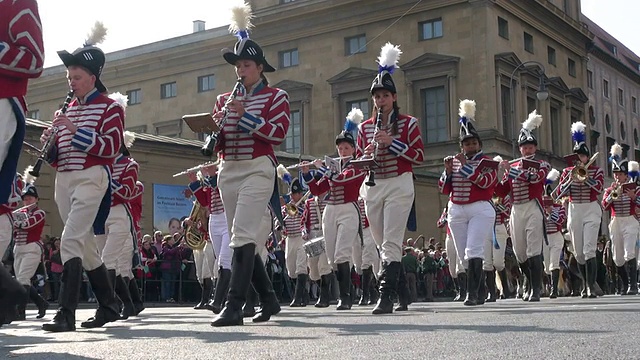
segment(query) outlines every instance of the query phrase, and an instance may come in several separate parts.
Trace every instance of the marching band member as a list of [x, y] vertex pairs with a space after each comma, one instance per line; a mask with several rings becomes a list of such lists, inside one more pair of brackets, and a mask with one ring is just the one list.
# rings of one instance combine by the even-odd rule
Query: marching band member
[[[615, 180], [605, 191], [603, 196], [602, 205], [605, 211], [611, 211], [611, 221], [609, 225], [613, 255], [613, 260], [623, 283], [623, 292], [626, 288], [626, 295], [634, 295], [638, 294], [637, 276], [636, 246], [640, 232], [640, 226], [635, 217], [637, 204], [639, 203], [638, 190], [634, 183], [628, 188], [622, 186], [630, 183], [628, 174], [632, 165], [627, 159], [620, 159], [621, 147], [616, 142], [612, 147], [612, 155], [611, 159], [613, 176]], [[633, 166], [637, 172], [637, 162], [633, 162]]]
[[[377, 163], [375, 170], [376, 186], [365, 185], [362, 191], [365, 202], [365, 208], [374, 240], [380, 250], [383, 263], [380, 289], [381, 295], [376, 306], [373, 310], [374, 314], [393, 313], [393, 297], [399, 289], [408, 294], [403, 268], [401, 263], [403, 235], [413, 208], [414, 195], [413, 174], [412, 166], [421, 164], [424, 158], [424, 148], [417, 118], [401, 113], [397, 103], [397, 93], [395, 84], [391, 75], [395, 69], [401, 53], [400, 48], [388, 43], [382, 47], [379, 63], [379, 73], [372, 82], [371, 91], [374, 107], [374, 116], [362, 123], [359, 128], [357, 143], [357, 156], [373, 157]], [[406, 304], [401, 304], [400, 310], [406, 310]]]
[[483, 262], [485, 254], [485, 244], [493, 235], [496, 213], [490, 202], [498, 179], [496, 168], [486, 167], [481, 166], [482, 160], [492, 160], [482, 152], [482, 142], [471, 121], [475, 118], [475, 101], [463, 99], [460, 103], [460, 109], [459, 113], [461, 126], [459, 139], [462, 153], [444, 159], [445, 169], [439, 181], [439, 187], [442, 194], [449, 195], [448, 214], [448, 223], [458, 256], [466, 266], [467, 284], [467, 296], [463, 305], [473, 306], [483, 304], [485, 300]]
[[366, 215], [364, 199], [360, 197], [357, 202], [359, 206], [362, 232], [362, 245], [359, 241], [355, 241], [353, 248], [353, 260], [357, 273], [362, 275], [361, 288], [363, 292], [358, 304], [359, 306], [372, 305], [377, 302], [377, 294], [375, 290], [376, 278], [374, 274], [374, 265], [380, 261], [376, 246], [371, 233], [369, 222]]
[[[209, 206], [209, 235], [213, 249], [213, 254], [208, 255], [207, 259], [211, 260], [213, 255], [218, 266], [217, 281], [212, 300], [205, 307], [217, 314], [222, 310], [225, 295], [227, 294], [231, 277], [231, 262], [232, 252], [229, 245], [230, 240], [225, 211], [217, 182], [218, 164], [206, 166], [201, 170], [206, 179], [205, 183], [209, 188], [210, 197]], [[215, 274], [216, 266], [211, 268], [211, 277], [216, 278]], [[205, 246], [205, 252], [209, 253], [208, 242]]]
[[15, 243], [14, 252], [14, 271], [17, 281], [25, 288], [27, 296], [24, 297], [18, 307], [18, 320], [24, 320], [26, 307], [29, 298], [38, 306], [38, 319], [44, 317], [49, 304], [39, 295], [37, 291], [31, 284], [31, 279], [35, 274], [42, 257], [43, 246], [40, 240], [45, 224], [46, 213], [38, 207], [37, 203], [39, 198], [36, 187], [25, 177], [27, 184], [22, 192], [23, 208], [17, 210], [18, 214], [14, 213], [14, 239]]
[[[256, 219], [261, 218], [274, 193], [277, 199], [275, 165], [277, 161], [273, 149], [284, 141], [290, 124], [288, 94], [280, 89], [269, 87], [264, 72], [276, 71], [268, 63], [260, 46], [248, 37], [251, 15], [250, 6], [246, 3], [241, 7], [233, 8], [234, 18], [230, 27], [237, 33], [240, 39], [232, 51], [224, 52], [223, 57], [228, 63], [235, 66], [237, 76], [242, 79], [247, 91], [242, 101], [238, 99], [230, 99], [230, 92], [219, 96], [214, 108], [214, 117], [219, 123], [224, 116], [226, 120], [219, 134], [219, 141], [213, 151], [220, 152], [222, 159], [218, 175], [218, 184], [225, 208], [228, 226], [231, 237], [230, 245], [233, 249], [232, 272], [227, 302], [223, 310], [212, 323], [213, 326], [243, 325], [243, 307], [248, 290], [252, 283], [261, 299], [262, 309], [253, 319], [254, 323], [266, 321], [281, 310], [266, 271], [264, 264], [256, 250], [256, 242], [264, 243], [264, 239], [259, 238], [261, 225]], [[264, 278], [268, 281], [257, 281]]]
[[[142, 239], [141, 226], [140, 224], [142, 215], [142, 202], [144, 190], [144, 186], [142, 182], [136, 181], [135, 191], [132, 199], [128, 203], [129, 211], [131, 215], [136, 240], [132, 242], [135, 243], [134, 256], [139, 256], [138, 243], [137, 245], [138, 239]], [[134, 316], [138, 316], [145, 308], [136, 280], [131, 271], [131, 268], [129, 268], [128, 276], [123, 277], [124, 282], [128, 285], [129, 292], [134, 306]], [[123, 265], [124, 265], [128, 255], [130, 259], [131, 252], [123, 248], [120, 259]], [[140, 266], [143, 266], [140, 257]]]
[[[303, 227], [302, 223], [303, 219], [302, 215], [304, 210], [303, 195], [304, 191], [301, 186], [299, 179], [295, 178], [290, 183], [290, 192], [291, 202], [282, 206], [281, 210], [284, 218], [285, 255], [286, 266], [287, 272], [290, 278], [295, 280], [296, 286], [294, 292], [294, 296], [289, 307], [302, 307], [306, 306], [305, 294], [307, 281], [307, 258], [303, 248]], [[288, 205], [294, 205], [296, 210], [288, 210]]]
[[[494, 235], [486, 241], [485, 246], [483, 269], [485, 273], [488, 296], [486, 302], [495, 302], [497, 298], [497, 290], [495, 278], [495, 271], [499, 275], [502, 286], [502, 295], [505, 300], [511, 296], [505, 265], [505, 251], [507, 246], [508, 230], [508, 221], [511, 209], [511, 197], [507, 195], [503, 197], [494, 196], [492, 199], [496, 214], [494, 231]], [[499, 155], [492, 160], [500, 162], [503, 160]]]
[[446, 227], [445, 250], [447, 254], [449, 262], [448, 264], [449, 270], [454, 282], [455, 288], [457, 293], [453, 301], [464, 301], [466, 298], [467, 290], [467, 277], [463, 263], [461, 258], [457, 256], [456, 250], [448, 223], [448, 205], [444, 209], [436, 224], [438, 228]]
[[[311, 281], [319, 282], [320, 288], [320, 294], [316, 303], [314, 306], [320, 308], [328, 307], [331, 296], [331, 279], [332, 269], [328, 262], [326, 250], [317, 256], [307, 257], [307, 263], [309, 270], [309, 277]], [[303, 215], [303, 239], [309, 241], [324, 237], [322, 227], [322, 219], [327, 202], [325, 198], [329, 192], [311, 197], [306, 200]]]
[[351, 268], [350, 261], [353, 257], [353, 247], [359, 235], [362, 240], [362, 232], [360, 220], [360, 210], [357, 203], [359, 191], [366, 173], [350, 164], [351, 160], [355, 157], [355, 139], [353, 132], [358, 125], [351, 126], [350, 124], [357, 124], [363, 116], [361, 110], [353, 109], [347, 117], [345, 128], [335, 139], [336, 147], [341, 164], [339, 171], [322, 166], [322, 161], [316, 159], [314, 163], [318, 170], [314, 176], [310, 176], [308, 165], [300, 168], [312, 194], [317, 196], [329, 191], [329, 196], [322, 220], [322, 227], [326, 245], [327, 258], [330, 266], [337, 269], [337, 279], [339, 284], [340, 296], [336, 310], [350, 310], [352, 305], [351, 290]]
[[[209, 230], [209, 226], [202, 223], [196, 224], [192, 222], [197, 220], [189, 218], [185, 220], [185, 226], [195, 226], [202, 231], [205, 246], [201, 249], [193, 249], [193, 254], [196, 276], [201, 288], [201, 300], [193, 309], [215, 309], [208, 307], [213, 291], [213, 277], [215, 269], [215, 250], [212, 244], [211, 233]], [[213, 197], [211, 192], [216, 191], [213, 187], [207, 186], [202, 170], [197, 173], [191, 172], [186, 173], [191, 183], [187, 186], [203, 210], [209, 214], [208, 224], [211, 223], [211, 209], [221, 204], [212, 205]], [[217, 313], [221, 311], [222, 299], [220, 299], [220, 303], [218, 304]], [[220, 283], [222, 291], [224, 279]], [[226, 220], [222, 225], [226, 228]]]
[[[559, 185], [553, 193], [556, 199], [569, 195], [568, 218], [567, 226], [569, 231], [577, 263], [586, 285], [582, 292], [582, 297], [596, 298], [597, 296], [594, 286], [596, 281], [597, 266], [596, 257], [597, 240], [601, 221], [602, 209], [598, 201], [598, 196], [602, 193], [604, 184], [604, 174], [602, 169], [589, 163], [590, 152], [587, 146], [585, 133], [586, 125], [578, 121], [571, 125], [572, 138], [576, 142], [573, 150], [579, 159], [579, 164], [573, 163], [562, 171]], [[586, 168], [586, 175], [584, 180], [575, 174], [576, 167]]]
[[[71, 53], [64, 51], [58, 53], [66, 67], [69, 85], [76, 97], [69, 105], [67, 113], [57, 112], [52, 125], [58, 130], [50, 162], [57, 171], [55, 185], [55, 198], [64, 226], [61, 238], [60, 252], [63, 264], [58, 310], [51, 323], [43, 324], [43, 330], [56, 332], [75, 331], [75, 314], [82, 282], [83, 266], [90, 280], [99, 305], [94, 317], [80, 325], [84, 327], [98, 327], [120, 318], [119, 311], [107, 270], [99, 255], [96, 241], [92, 233], [93, 223], [96, 219], [103, 197], [110, 191], [109, 167], [120, 153], [123, 137], [124, 111], [120, 104], [104, 95], [106, 88], [100, 79], [105, 60], [104, 52], [93, 45], [100, 42], [107, 31], [98, 22], [92, 34], [82, 47]], [[48, 128], [42, 133], [41, 142], [45, 143], [52, 134], [52, 129]]]
[[528, 294], [522, 296], [524, 301], [539, 301], [542, 281], [542, 245], [546, 236], [544, 229], [544, 218], [542, 204], [542, 197], [544, 189], [544, 181], [551, 168], [549, 162], [535, 159], [538, 142], [532, 131], [542, 123], [542, 118], [534, 109], [523, 124], [519, 134], [518, 143], [522, 158], [511, 162], [504, 160], [500, 167], [506, 171], [502, 181], [497, 185], [496, 194], [503, 197], [509, 194], [512, 200], [512, 205], [509, 223], [514, 253], [529, 286]]
[[543, 246], [544, 270], [547, 275], [551, 275], [551, 288], [550, 299], [554, 299], [558, 297], [558, 290], [560, 271], [560, 259], [564, 243], [564, 239], [562, 232], [566, 218], [566, 210], [562, 203], [554, 201], [551, 196], [552, 192], [551, 184], [555, 182], [559, 177], [560, 173], [555, 169], [551, 169], [545, 181], [545, 195], [543, 198], [543, 203], [545, 211], [545, 224], [548, 244], [544, 243]]

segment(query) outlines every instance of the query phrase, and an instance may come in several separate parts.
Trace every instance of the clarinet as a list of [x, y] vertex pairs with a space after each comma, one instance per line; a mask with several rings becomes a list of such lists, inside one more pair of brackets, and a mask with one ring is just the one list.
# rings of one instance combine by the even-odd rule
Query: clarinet
[[212, 131], [208, 136], [205, 143], [201, 149], [201, 153], [205, 156], [209, 157], [213, 155], [214, 149], [218, 142], [219, 135], [226, 123], [229, 115], [229, 111], [228, 106], [237, 96], [240, 91], [244, 88], [244, 77], [242, 77], [237, 79], [237, 81], [230, 95], [225, 104], [221, 110], [223, 112], [223, 116], [218, 125], [219, 131]]
[[[371, 187], [376, 185], [375, 180], [375, 170], [370, 168], [368, 173], [368, 177], [365, 183], [365, 185], [369, 186]], [[380, 131], [382, 127], [382, 108], [379, 108], [377, 114], [375, 132]], [[374, 158], [374, 161], [377, 156], [378, 150], [378, 146], [379, 146], [377, 141], [373, 140], [372, 142], [374, 145], [373, 160]]]
[[[29, 172], [30, 175], [34, 177], [39, 177], [42, 165], [47, 159], [53, 158], [53, 153], [57, 136], [59, 130], [58, 127], [53, 126], [51, 129], [52, 131], [49, 137], [42, 147], [39, 155], [33, 167]], [[59, 110], [61, 114], [66, 114], [68, 107], [74, 96], [74, 91], [70, 90], [68, 93], [60, 110]]]

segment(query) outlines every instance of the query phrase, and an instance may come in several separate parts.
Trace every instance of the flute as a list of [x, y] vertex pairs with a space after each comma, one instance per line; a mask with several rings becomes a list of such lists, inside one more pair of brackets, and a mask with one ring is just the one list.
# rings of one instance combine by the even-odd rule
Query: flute
[[[376, 121], [376, 125], [374, 134], [382, 129], [382, 120], [383, 110], [381, 106], [378, 110]], [[366, 185], [371, 187], [376, 185], [375, 180], [375, 170], [369, 168], [368, 177], [365, 183]], [[374, 145], [374, 150], [372, 156], [373, 159], [376, 159], [379, 145], [377, 141], [371, 140]]]

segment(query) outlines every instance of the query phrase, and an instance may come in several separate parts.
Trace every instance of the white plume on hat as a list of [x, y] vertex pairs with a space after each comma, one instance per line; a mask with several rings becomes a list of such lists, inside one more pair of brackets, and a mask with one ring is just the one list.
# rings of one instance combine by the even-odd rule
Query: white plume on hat
[[532, 131], [539, 127], [541, 125], [542, 121], [543, 120], [542, 115], [538, 114], [536, 109], [534, 109], [529, 115], [527, 119], [522, 124], [522, 128], [527, 130]]
[[475, 119], [476, 106], [476, 102], [474, 100], [464, 99], [466, 100], [461, 100], [459, 104], [459, 115], [460, 117], [464, 117], [468, 119]]
[[380, 56], [378, 58], [378, 63], [381, 70], [385, 70], [392, 74], [395, 68], [399, 68], [398, 63], [400, 56], [402, 53], [398, 45], [394, 45], [388, 42], [381, 48]]
[[253, 27], [252, 20], [253, 16], [251, 7], [249, 3], [243, 2], [242, 5], [237, 5], [231, 8], [232, 11], [231, 22], [229, 26], [229, 31], [234, 34], [237, 34], [243, 31], [245, 32]]
[[615, 159], [620, 159], [623, 151], [622, 146], [616, 142], [611, 146], [610, 151], [610, 155]]
[[279, 164], [276, 169], [278, 178], [280, 179], [289, 185], [290, 185], [293, 179], [290, 173], [283, 164]]
[[629, 167], [629, 172], [636, 172], [640, 171], [640, 163], [636, 161], [629, 161], [628, 165]]
[[107, 34], [107, 30], [103, 23], [99, 21], [96, 21], [93, 27], [87, 37], [85, 41], [84, 46], [93, 46], [99, 44], [103, 41]]
[[503, 159], [500, 155], [496, 155], [493, 159], [494, 161], [501, 162], [503, 161]]
[[30, 166], [27, 166], [22, 176], [23, 180], [25, 183], [26, 184], [32, 184], [35, 182], [36, 178], [36, 177], [30, 174], [34, 167], [32, 165], [28, 165]]
[[115, 92], [108, 95], [109, 98], [117, 102], [123, 109], [127, 109], [128, 100], [128, 96], [124, 95], [119, 92]]
[[559, 177], [560, 176], [560, 172], [557, 169], [553, 168], [549, 171], [549, 172], [546, 178], [548, 180], [551, 182], [555, 182]]
[[123, 135], [123, 144], [124, 144], [126, 148], [131, 148], [135, 140], [135, 133], [130, 131], [125, 131]]

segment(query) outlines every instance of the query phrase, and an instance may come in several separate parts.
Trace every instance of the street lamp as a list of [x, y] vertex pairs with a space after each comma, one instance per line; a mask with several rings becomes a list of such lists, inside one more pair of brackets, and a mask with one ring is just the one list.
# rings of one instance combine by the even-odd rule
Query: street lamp
[[539, 75], [539, 86], [537, 91], [536, 96], [539, 101], [544, 101], [548, 99], [549, 93], [548, 93], [544, 79], [545, 73], [545, 69], [541, 62], [535, 61], [527, 61], [518, 65], [513, 71], [510, 76], [509, 88], [510, 90], [511, 112], [511, 119], [512, 126], [511, 130], [512, 146], [512, 157], [516, 159], [517, 139], [516, 133], [515, 108], [515, 102], [514, 89], [513, 82], [515, 73], [521, 68], [527, 65], [532, 64], [536, 65], [540, 67], [541, 71]]

